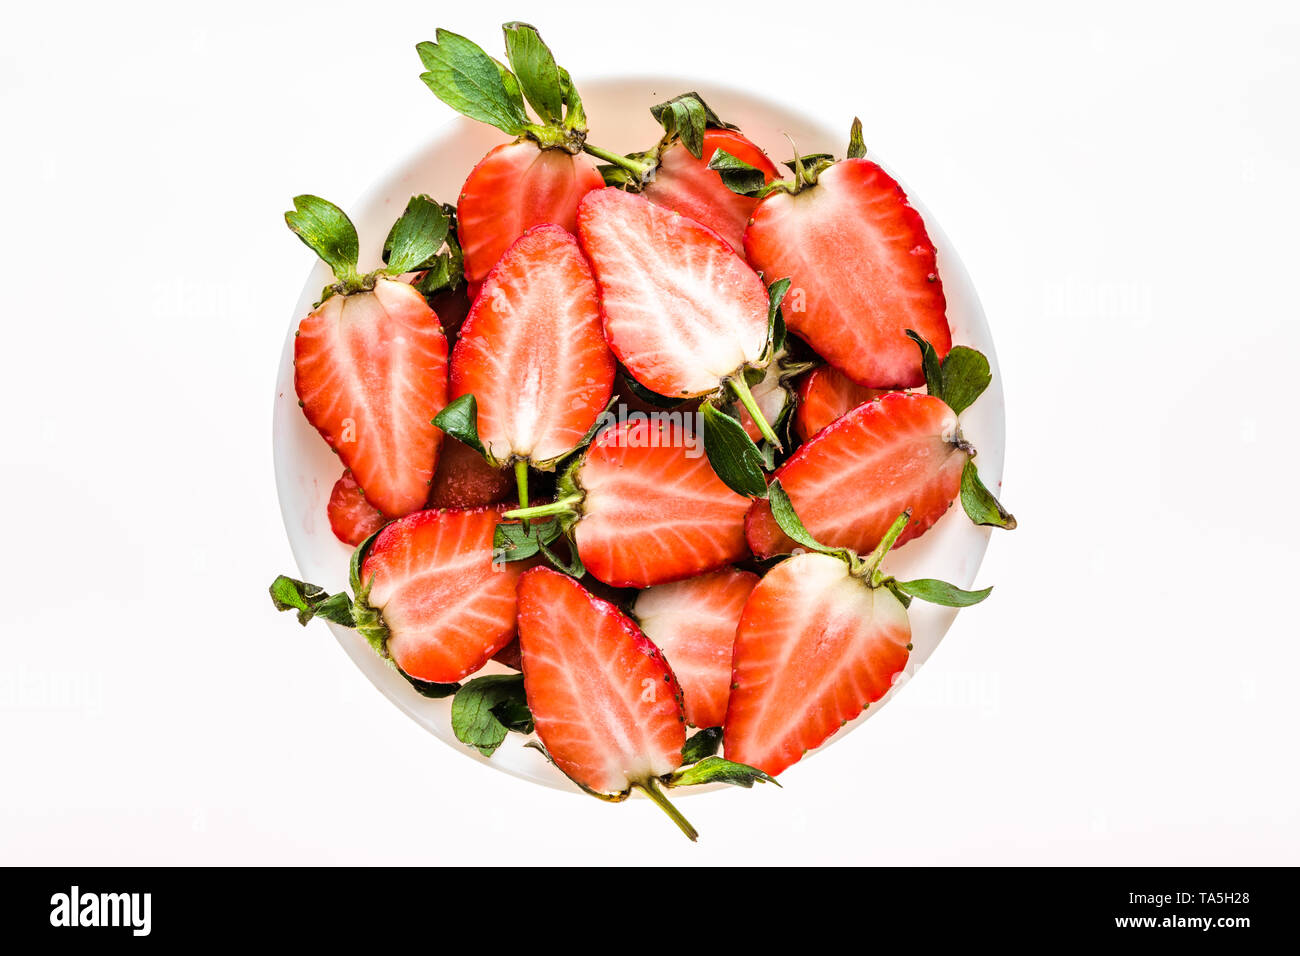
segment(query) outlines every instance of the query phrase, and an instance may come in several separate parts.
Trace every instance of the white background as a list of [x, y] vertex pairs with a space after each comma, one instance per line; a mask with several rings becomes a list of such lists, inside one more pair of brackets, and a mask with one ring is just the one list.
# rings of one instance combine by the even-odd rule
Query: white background
[[[462, 4], [22, 4], [9, 9], [0, 60], [2, 317], [4, 604], [0, 658], [0, 863], [1300, 863], [1296, 695], [1300, 645], [1294, 614], [1297, 575], [1296, 262], [1300, 17], [1294, 4], [1082, 4], [1061, 12], [1040, 4], [707, 4], [651, 7], [638, 25], [630, 6], [516, 2]], [[420, 83], [413, 45], [442, 24], [497, 49], [501, 21], [534, 21], [576, 78], [656, 70], [753, 87], [844, 124], [853, 115], [942, 224], [970, 268], [998, 342], [1009, 408], [1005, 498], [1022, 525], [995, 536], [979, 581], [998, 585], [992, 601], [961, 614], [948, 639], [902, 694], [856, 735], [782, 776], [786, 787], [714, 793], [684, 803], [704, 838], [693, 848], [645, 800], [615, 807], [519, 781], [464, 758], [409, 722], [368, 684], [320, 625], [304, 630], [272, 611], [264, 588], [277, 572], [294, 570], [278, 514], [270, 461], [270, 404], [279, 349], [311, 257], [280, 219], [291, 195], [311, 190], [347, 205], [450, 115]]]

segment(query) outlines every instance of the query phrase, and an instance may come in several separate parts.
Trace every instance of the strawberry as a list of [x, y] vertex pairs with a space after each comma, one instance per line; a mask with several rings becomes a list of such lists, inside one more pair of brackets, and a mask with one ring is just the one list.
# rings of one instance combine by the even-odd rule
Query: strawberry
[[558, 148], [539, 148], [536, 143], [526, 140], [496, 146], [472, 169], [461, 190], [457, 206], [458, 231], [465, 258], [465, 274], [470, 283], [482, 283], [503, 255], [527, 230], [542, 224], [554, 224], [572, 233], [575, 229], [577, 204], [588, 191], [604, 187], [604, 182], [593, 161]]
[[477, 451], [456, 440], [448, 440], [443, 443], [427, 506], [434, 509], [467, 509], [502, 502], [510, 498], [514, 485], [509, 474], [489, 465]]
[[911, 647], [911, 630], [906, 608], [913, 597], [952, 607], [970, 606], [986, 598], [992, 588], [970, 592], [933, 579], [900, 582], [884, 574], [879, 567], [911, 519], [907, 511], [895, 517], [872, 553], [862, 558], [854, 550], [830, 548], [814, 538], [799, 520], [779, 479], [769, 489], [772, 509], [783, 532], [811, 552], [790, 557], [770, 569], [748, 597], [735, 635], [731, 689], [724, 726], [724, 749], [727, 756], [776, 776], [886, 693], [906, 665]]
[[795, 431], [801, 441], [807, 441], [829, 424], [857, 406], [874, 400], [884, 394], [883, 390], [865, 388], [852, 381], [832, 366], [824, 365], [812, 370], [800, 380], [796, 390], [797, 404], [793, 420]]
[[531, 519], [557, 515], [571, 536], [582, 564], [599, 581], [618, 587], [647, 587], [714, 570], [748, 555], [743, 526], [750, 499], [731, 491], [717, 476], [699, 448], [698, 436], [670, 414], [656, 420], [634, 419], [600, 431], [584, 457], [561, 476], [556, 502], [507, 512], [507, 518]]
[[629, 618], [614, 605], [592, 595], [571, 577], [540, 566], [521, 575], [518, 586], [518, 628], [526, 696], [540, 737], [553, 761], [576, 783], [602, 794], [625, 794], [632, 786], [647, 787], [649, 781], [670, 773], [681, 765], [685, 733], [680, 687], [663, 655]]
[[912, 329], [931, 342], [940, 359], [952, 344], [944, 294], [936, 263], [936, 251], [921, 218], [898, 183], [878, 165], [863, 158], [860, 123], [855, 122], [849, 158], [836, 162], [825, 156], [793, 159], [794, 179], [761, 186], [749, 193], [763, 196], [744, 235], [744, 244], [749, 261], [768, 278], [791, 277], [792, 289], [786, 320], [790, 330], [806, 340], [814, 349], [856, 383], [869, 388], [906, 388], [923, 384], [922, 367], [904, 332]]
[[[799, 448], [775, 473], [810, 532], [825, 544], [868, 552], [878, 544], [894, 517], [905, 508], [912, 508], [912, 519], [898, 541], [902, 543], [921, 534], [944, 514], [958, 492], [964, 467], [974, 451], [960, 438], [956, 414], [938, 397], [911, 393], [887, 393], [878, 400], [852, 409]], [[753, 553], [764, 558], [790, 550], [790, 542], [775, 523], [767, 500], [756, 500], [746, 520], [746, 534]]]
[[725, 239], [738, 254], [744, 256], [743, 234], [757, 204], [757, 200], [731, 192], [724, 184], [718, 173], [707, 166], [719, 149], [762, 171], [766, 182], [780, 178], [777, 169], [764, 152], [735, 129], [711, 128], [703, 133], [700, 156], [693, 155], [686, 143], [678, 140], [658, 155], [658, 166], [653, 178], [644, 188], [643, 195], [655, 204], [680, 213], [712, 229]]
[[509, 250], [493, 270], [470, 311], [452, 356], [451, 392], [454, 399], [473, 394], [477, 403], [477, 434], [490, 463], [528, 465], [547, 471], [581, 442], [610, 399], [616, 365], [602, 334], [599, 301], [589, 267], [574, 237], [556, 225], [542, 225], [529, 230]]
[[333, 268], [338, 283], [328, 288], [323, 302], [300, 323], [294, 343], [295, 388], [305, 415], [352, 473], [368, 501], [388, 517], [399, 517], [423, 506], [438, 457], [442, 434], [431, 421], [447, 400], [447, 345], [438, 318], [418, 291], [392, 276], [402, 275], [436, 251], [445, 234], [434, 236], [419, 227], [441, 211], [422, 197], [414, 198], [392, 233], [397, 238], [387, 268], [365, 276], [357, 275], [358, 244], [356, 230], [340, 209], [314, 196], [299, 196], [286, 219], [291, 228]]
[[500, 509], [491, 507], [471, 510], [427, 510], [414, 513], [389, 524], [354, 553], [351, 577], [352, 598], [344, 593], [328, 595], [318, 587], [281, 576], [270, 589], [278, 610], [296, 609], [303, 624], [316, 615], [357, 629], [382, 656], [392, 661], [409, 679], [436, 684], [454, 683], [476, 671], [513, 640], [516, 630], [516, 583], [526, 564], [499, 564], [494, 561], [494, 533], [500, 518]]
[[327, 509], [328, 518], [332, 531], [340, 541], [355, 547], [382, 527], [388, 519], [366, 500], [362, 491], [349, 470], [344, 471], [333, 487]]
[[[534, 28], [524, 23], [508, 23], [503, 26], [510, 69], [498, 63], [472, 41], [444, 29], [437, 30], [436, 41], [417, 44], [417, 51], [427, 71], [420, 78], [443, 102], [472, 119], [494, 126], [517, 140], [493, 148], [471, 171], [462, 189], [457, 206], [457, 230], [464, 256], [464, 274], [476, 299], [479, 285], [515, 241], [532, 227], [551, 223], [573, 232], [578, 202], [587, 191], [604, 186], [603, 178], [593, 162], [581, 155], [586, 137], [586, 116], [576, 90]], [[525, 100], [536, 116], [529, 116]]]
[[731, 387], [773, 445], [780, 444], [751, 396], [745, 372], [771, 363], [769, 298], [761, 280], [718, 234], [686, 217], [661, 208], [636, 195], [612, 187], [589, 193], [580, 205], [578, 233], [600, 288], [606, 339], [626, 369], [648, 390], [669, 398], [686, 398], [717, 393], [724, 385]]
[[718, 571], [672, 583], [655, 586], [640, 592], [633, 608], [633, 614], [645, 633], [664, 653], [682, 685], [686, 719], [689, 724], [699, 727], [720, 727], [725, 716], [731, 681], [733, 640], [747, 598], [760, 579], [754, 573], [734, 568], [725, 568]]

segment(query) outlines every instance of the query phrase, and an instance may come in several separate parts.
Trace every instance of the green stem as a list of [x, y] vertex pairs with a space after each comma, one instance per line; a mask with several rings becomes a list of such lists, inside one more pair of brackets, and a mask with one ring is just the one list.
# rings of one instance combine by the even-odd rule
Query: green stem
[[740, 401], [759, 429], [762, 436], [778, 450], [783, 450], [783, 446], [758, 406], [746, 381], [743, 370], [730, 377], [728, 381], [736, 393]]
[[583, 150], [589, 154], [628, 171], [636, 176], [638, 183], [644, 184], [648, 175], [657, 167], [653, 164], [634, 160], [626, 156], [603, 149], [590, 143], [584, 143]]
[[692, 842], [697, 842], [699, 833], [693, 826], [669, 800], [660, 788], [656, 777], [648, 777], [643, 781], [632, 784], [641, 790], [658, 806], [663, 810]]
[[858, 558], [858, 567], [852, 571], [856, 576], [868, 578], [873, 587], [878, 585], [877, 574], [880, 565], [887, 554], [893, 547], [898, 538], [906, 527], [911, 518], [912, 512], [909, 507], [896, 518], [880, 542], [872, 552], [864, 558]]
[[516, 509], [504, 513], [503, 518], [508, 519], [528, 519], [575, 512], [574, 506], [580, 503], [583, 499], [583, 495], [571, 495], [547, 504]]
[[[528, 462], [524, 459], [515, 461], [514, 470], [518, 493], [518, 500], [521, 509], [529, 509], [528, 482]], [[528, 520], [524, 518], [523, 523], [524, 531], [528, 532]]]

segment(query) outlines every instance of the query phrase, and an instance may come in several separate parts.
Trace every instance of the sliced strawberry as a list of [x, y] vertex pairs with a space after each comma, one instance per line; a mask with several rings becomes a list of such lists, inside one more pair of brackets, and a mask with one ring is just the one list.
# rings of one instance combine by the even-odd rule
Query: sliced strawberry
[[612, 187], [588, 193], [578, 208], [578, 235], [595, 273], [602, 301], [605, 334], [613, 351], [638, 382], [660, 395], [688, 397], [709, 393], [748, 363], [759, 362], [766, 346], [768, 297], [761, 280], [716, 232], [688, 218], [660, 207], [639, 196]]
[[510, 246], [531, 227], [551, 222], [571, 232], [575, 231], [577, 206], [584, 193], [605, 186], [597, 166], [585, 156], [573, 155], [563, 149], [541, 149], [531, 141], [523, 140], [495, 147], [472, 170], [462, 188], [457, 207], [457, 232], [464, 256], [464, 272], [469, 283], [481, 283]]
[[534, 226], [512, 245], [489, 275], [466, 320], [452, 356], [451, 397], [473, 394], [477, 402], [479, 436], [492, 458], [501, 463], [524, 459], [544, 469], [578, 445], [609, 401], [616, 367], [603, 335], [596, 286], [576, 239], [557, 225]]
[[846, 562], [825, 554], [807, 553], [787, 559], [769, 571], [748, 598], [737, 631], [733, 654], [733, 679], [724, 728], [724, 751], [728, 759], [745, 763], [776, 776], [887, 692], [908, 660], [911, 631], [906, 609], [887, 588], [873, 588], [850, 575]]
[[720, 727], [725, 717], [732, 678], [732, 646], [745, 602], [760, 579], [755, 574], [734, 568], [726, 568], [716, 572], [650, 588], [641, 592], [632, 611], [647, 636], [661, 649], [682, 685], [686, 718], [691, 725], [699, 727]]
[[783, 311], [789, 329], [808, 341], [814, 349], [858, 384], [873, 388], [915, 387], [924, 383], [918, 350], [905, 334], [910, 328], [929, 340], [941, 359], [952, 345], [944, 295], [936, 264], [936, 252], [922, 220], [897, 182], [877, 165], [864, 159], [847, 159], [823, 169], [816, 183], [794, 194], [777, 190], [759, 203], [744, 239], [749, 262], [769, 278], [791, 277], [791, 289]]
[[516, 583], [523, 569], [520, 563], [493, 564], [493, 536], [501, 513], [497, 508], [421, 511], [388, 525], [377, 537], [361, 567], [362, 588], [373, 579], [364, 603], [379, 611], [387, 631], [387, 651], [404, 672], [418, 679], [438, 683], [453, 683], [473, 673], [513, 639], [516, 629]]
[[[830, 547], [847, 547], [864, 554], [875, 548], [895, 518], [905, 509], [912, 508], [912, 519], [898, 540], [899, 545], [923, 533], [946, 512], [959, 490], [962, 471], [971, 454], [969, 446], [957, 438], [957, 416], [942, 400], [925, 394], [894, 392], [851, 410], [798, 449], [775, 473], [801, 520], [815, 539]], [[755, 500], [745, 525], [748, 541], [755, 554], [764, 557], [792, 550], [793, 544], [777, 526], [767, 500]]]
[[405, 282], [380, 278], [372, 291], [332, 296], [301, 322], [295, 342], [295, 387], [307, 418], [338, 454], [372, 504], [389, 517], [399, 517], [424, 506], [443, 434], [431, 421], [447, 400], [447, 345], [437, 317], [420, 294]]
[[738, 131], [722, 128], [710, 128], [703, 133], [702, 158], [696, 159], [680, 140], [663, 152], [653, 179], [643, 190], [643, 195], [655, 204], [689, 217], [711, 228], [726, 240], [739, 255], [744, 255], [743, 234], [758, 200], [731, 192], [724, 184], [717, 171], [708, 168], [708, 163], [719, 148], [763, 172], [766, 181], [780, 178], [778, 170], [764, 152]]
[[723, 567], [748, 555], [743, 525], [750, 500], [734, 492], [718, 478], [704, 454], [700, 437], [676, 421], [635, 419], [607, 429], [598, 435], [576, 475], [584, 496], [575, 535], [580, 557], [590, 573], [603, 582], [620, 587], [643, 587], [675, 580]]
[[512, 496], [515, 486], [510, 474], [488, 464], [477, 451], [454, 439], [444, 440], [428, 500], [428, 508], [457, 509], [474, 508], [505, 501]]
[[602, 794], [621, 794], [675, 770], [681, 763], [685, 731], [680, 688], [662, 654], [631, 620], [614, 605], [593, 596], [569, 576], [541, 567], [526, 571], [518, 583], [518, 625], [525, 690], [538, 734], [554, 762], [576, 783]]
[[355, 547], [383, 526], [387, 520], [382, 513], [367, 501], [360, 487], [347, 469], [342, 474], [333, 487], [327, 509], [328, 518], [332, 531], [340, 541]]
[[794, 420], [794, 427], [801, 441], [807, 441], [829, 424], [857, 406], [874, 400], [884, 394], [883, 390], [865, 388], [857, 384], [830, 365], [823, 365], [811, 371], [801, 378], [797, 387], [797, 403]]

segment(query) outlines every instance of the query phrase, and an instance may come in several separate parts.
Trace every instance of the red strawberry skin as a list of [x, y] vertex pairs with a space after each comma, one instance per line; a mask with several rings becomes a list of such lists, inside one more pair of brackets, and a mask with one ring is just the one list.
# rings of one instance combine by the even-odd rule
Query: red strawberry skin
[[768, 296], [761, 280], [716, 232], [686, 217], [655, 205], [642, 197], [612, 187], [587, 193], [578, 209], [578, 235], [600, 288], [606, 338], [615, 355], [640, 383], [660, 395], [687, 398], [716, 390], [722, 380], [746, 364], [759, 361], [766, 345]]
[[778, 170], [762, 150], [737, 131], [725, 129], [709, 129], [704, 133], [702, 158], [696, 159], [680, 141], [664, 151], [654, 179], [643, 191], [643, 195], [653, 203], [687, 216], [711, 228], [726, 240], [739, 255], [744, 255], [743, 236], [746, 226], [758, 203], [756, 199], [735, 194], [724, 185], [718, 173], [708, 168], [708, 163], [719, 148], [762, 171], [767, 182], [779, 178]]
[[757, 574], [734, 568], [726, 568], [711, 573], [646, 589], [639, 594], [632, 611], [644, 632], [663, 652], [682, 685], [686, 722], [697, 727], [720, 727], [725, 717], [732, 679], [732, 649], [738, 624], [747, 599], [759, 580]]
[[428, 507], [435, 509], [466, 509], [504, 502], [514, 494], [515, 484], [511, 474], [489, 465], [477, 451], [454, 439], [444, 439], [428, 500]]
[[[959, 491], [961, 472], [970, 455], [968, 446], [956, 444], [957, 416], [940, 399], [923, 394], [892, 392], [848, 412], [798, 449], [775, 473], [801, 520], [815, 539], [828, 546], [850, 548], [864, 555], [875, 548], [898, 515], [910, 506], [913, 517], [898, 539], [900, 545], [922, 534], [945, 513]], [[778, 527], [766, 500], [755, 500], [746, 522], [747, 539], [754, 553], [763, 558], [792, 550], [793, 544]]]
[[477, 400], [479, 436], [493, 458], [502, 463], [521, 458], [540, 464], [552, 462], [578, 445], [610, 400], [616, 363], [604, 340], [597, 289], [588, 264], [573, 236], [557, 225], [534, 226], [512, 245], [489, 275], [464, 324], [452, 356], [451, 397], [473, 394]]
[[882, 698], [907, 663], [911, 633], [907, 612], [895, 596], [884, 588], [872, 589], [849, 575], [845, 562], [825, 554], [808, 553], [789, 558], [770, 570], [752, 592], [743, 610], [734, 645], [733, 681], [724, 728], [725, 757], [777, 775], [834, 734], [847, 721], [857, 717], [868, 704]]
[[496, 507], [471, 510], [422, 510], [387, 526], [377, 537], [360, 569], [363, 585], [373, 579], [367, 602], [380, 611], [389, 632], [387, 650], [404, 672], [418, 679], [441, 683], [455, 682], [475, 672], [513, 639], [516, 631], [516, 585], [522, 569], [518, 563], [493, 565], [493, 536], [501, 512]]
[[845, 159], [822, 171], [817, 184], [794, 195], [777, 191], [759, 203], [743, 240], [750, 263], [771, 280], [788, 276], [793, 281], [783, 311], [788, 328], [806, 340], [814, 349], [858, 384], [871, 388], [907, 388], [924, 384], [919, 351], [905, 333], [910, 328], [929, 340], [941, 359], [952, 346], [944, 293], [937, 269], [936, 252], [922, 220], [897, 182], [877, 165], [865, 159]]
[[824, 428], [857, 406], [874, 400], [884, 394], [883, 390], [865, 388], [857, 384], [830, 365], [822, 365], [802, 376], [796, 388], [797, 402], [793, 424], [800, 441], [807, 441]]
[[482, 282], [511, 245], [531, 227], [551, 222], [571, 232], [575, 231], [577, 205], [586, 192], [604, 187], [603, 177], [590, 159], [558, 149], [541, 149], [527, 140], [494, 147], [472, 170], [462, 188], [457, 207], [457, 231], [464, 255], [465, 277], [472, 284]]
[[370, 502], [388, 517], [399, 517], [424, 506], [443, 435], [431, 422], [447, 402], [447, 344], [437, 316], [417, 291], [402, 281], [379, 279], [371, 292], [332, 296], [301, 322], [295, 342], [295, 388], [307, 418], [351, 471]]
[[680, 689], [663, 655], [632, 621], [614, 605], [587, 592], [573, 577], [539, 566], [524, 573], [518, 582], [518, 628], [526, 697], [536, 723], [536, 731], [554, 761], [571, 779], [602, 794], [625, 793], [633, 783], [670, 773], [680, 765], [685, 732]]
[[647, 587], [714, 570], [749, 555], [743, 527], [750, 500], [732, 491], [716, 476], [696, 436], [676, 421], [633, 419], [602, 431], [595, 440], [577, 476], [585, 495], [575, 533], [579, 554], [588, 571], [602, 582], [618, 587]]
[[327, 509], [328, 518], [332, 531], [339, 540], [351, 546], [355, 547], [383, 526], [388, 519], [366, 500], [361, 489], [349, 471], [345, 470], [333, 487]]

